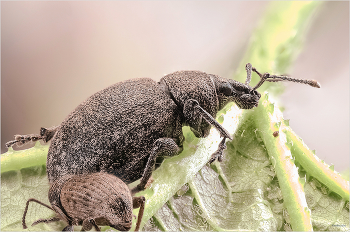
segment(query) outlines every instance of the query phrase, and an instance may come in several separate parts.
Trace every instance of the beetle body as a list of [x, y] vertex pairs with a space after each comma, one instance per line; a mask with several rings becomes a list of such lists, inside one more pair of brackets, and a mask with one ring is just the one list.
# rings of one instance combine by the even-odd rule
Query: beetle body
[[[138, 219], [137, 230], [142, 217], [144, 206], [145, 197], [132, 197], [130, 191], [125, 183], [113, 175], [102, 172], [84, 175], [68, 175], [61, 178], [56, 181], [50, 186], [49, 193], [50, 208], [56, 212], [56, 218], [67, 222], [69, 224], [63, 231], [72, 230], [74, 225], [82, 225], [84, 230], [89, 230], [94, 226], [96, 230], [99, 230], [98, 225], [103, 226], [110, 226], [118, 230], [126, 231], [130, 230], [132, 223], [132, 209], [141, 207]], [[25, 229], [25, 217], [30, 199], [27, 204], [23, 218], [23, 225]], [[44, 221], [41, 219], [33, 223], [33, 225]]]
[[115, 174], [126, 183], [130, 183], [140, 178], [149, 156], [149, 152], [152, 148], [155, 140], [165, 137], [176, 138], [180, 141], [179, 136], [175, 134], [181, 132], [181, 125], [177, 128], [172, 127], [176, 124], [176, 105], [161, 89], [157, 83], [150, 79], [141, 79], [131, 80], [113, 85], [93, 95], [77, 107], [61, 124], [51, 142], [48, 155], [47, 164], [48, 177], [50, 182], [67, 174], [80, 174], [98, 172], [102, 170]]
[[[202, 72], [187, 71], [189, 72], [178, 72], [164, 77], [159, 83], [147, 78], [130, 80], [113, 85], [93, 95], [77, 107], [61, 124], [51, 142], [48, 154], [47, 166], [49, 181], [52, 182], [56, 179], [68, 174], [81, 174], [97, 172], [104, 170], [117, 176], [127, 183], [131, 183], [141, 177], [153, 147], [156, 140], [162, 138], [171, 138], [179, 148], [172, 155], [176, 155], [181, 151], [184, 138], [182, 131], [182, 125], [191, 125], [191, 122], [186, 121], [183, 114], [184, 103], [189, 99], [195, 99], [208, 113], [214, 117], [219, 109], [219, 104], [214, 77]], [[196, 128], [192, 128], [197, 137], [205, 137], [209, 134], [210, 124], [204, 121]], [[165, 88], [169, 89], [168, 93]]]
[[[130, 183], [142, 177], [140, 184], [131, 191], [134, 193], [144, 189], [156, 162], [161, 160], [164, 156], [172, 156], [181, 153], [184, 139], [182, 132], [182, 126], [189, 126], [197, 137], [206, 137], [209, 133], [211, 126], [215, 127], [223, 138], [217, 150], [209, 161], [210, 163], [217, 159], [221, 162], [226, 138], [232, 139], [230, 135], [215, 119], [216, 114], [228, 103], [234, 101], [241, 109], [250, 109], [257, 106], [261, 95], [256, 90], [265, 81], [279, 81], [286, 80], [308, 84], [315, 87], [319, 87], [318, 82], [294, 79], [289, 77], [271, 75], [267, 73], [261, 74], [248, 63], [246, 67], [247, 73], [247, 79], [245, 84], [232, 80], [198, 71], [181, 71], [166, 75], [158, 82], [145, 78], [130, 80], [118, 83], [96, 93], [82, 103], [57, 127], [48, 130], [42, 129], [40, 135], [45, 142], [52, 139], [47, 158], [47, 172], [50, 183], [66, 175], [88, 174], [103, 171], [115, 175], [126, 183]], [[252, 70], [260, 76], [261, 80], [253, 89], [249, 84]], [[21, 143], [21, 135], [7, 144]], [[31, 139], [24, 136], [23, 139]]]

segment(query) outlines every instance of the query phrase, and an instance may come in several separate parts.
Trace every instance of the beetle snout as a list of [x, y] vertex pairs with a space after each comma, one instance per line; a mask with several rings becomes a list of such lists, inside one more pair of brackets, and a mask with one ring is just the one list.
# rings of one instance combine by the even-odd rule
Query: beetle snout
[[241, 95], [237, 102], [236, 102], [238, 106], [242, 109], [252, 109], [254, 107], [258, 106], [259, 101], [260, 97], [260, 94], [256, 92], [258, 95], [253, 94], [249, 93], [250, 94], [245, 94]]

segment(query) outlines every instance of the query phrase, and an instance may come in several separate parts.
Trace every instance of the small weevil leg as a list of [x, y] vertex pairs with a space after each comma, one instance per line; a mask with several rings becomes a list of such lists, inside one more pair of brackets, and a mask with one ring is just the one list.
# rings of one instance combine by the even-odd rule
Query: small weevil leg
[[10, 141], [5, 144], [7, 148], [12, 146], [15, 144], [19, 147], [29, 142], [34, 142], [39, 140], [43, 140], [45, 143], [52, 139], [57, 130], [58, 126], [55, 126], [47, 129], [45, 128], [41, 128], [40, 131], [40, 135], [35, 134], [23, 135], [15, 135], [15, 140]]
[[59, 126], [52, 126], [54, 127], [46, 128], [48, 129], [41, 127], [40, 130], [40, 136], [42, 136], [43, 140], [45, 143], [51, 140], [55, 134]]
[[155, 164], [157, 156], [169, 156], [178, 155], [181, 150], [174, 140], [170, 138], [159, 138], [154, 142], [154, 146], [149, 157], [145, 168], [140, 182], [136, 187], [131, 190], [132, 195], [133, 195], [138, 192], [144, 190], [146, 185], [148, 181], [151, 176], [153, 168]]
[[63, 232], [68, 231], [69, 232], [73, 232], [74, 231], [73, 226], [74, 225], [68, 225], [61, 231]]
[[[24, 229], [28, 228], [27, 227], [25, 222], [25, 218], [28, 210], [29, 205], [29, 201], [30, 202], [32, 201], [44, 206], [54, 211], [54, 209], [52, 207], [33, 198], [30, 198], [26, 203], [26, 205], [22, 219], [23, 230]], [[41, 220], [43, 219], [38, 219]]]
[[137, 221], [135, 231], [138, 231], [140, 227], [141, 221], [143, 216], [145, 205], [145, 197], [143, 196], [139, 196], [141, 197], [133, 197], [133, 208], [140, 208], [139, 213], [137, 219]]
[[222, 137], [231, 139], [232, 141], [232, 138], [228, 131], [224, 128], [206, 111], [202, 108], [196, 100], [190, 99], [185, 102], [184, 107], [184, 115], [186, 119], [190, 124], [191, 128], [193, 125], [195, 130], [198, 130], [203, 117], [206, 121], [217, 129]]
[[226, 148], [226, 146], [225, 142], [226, 138], [223, 138], [219, 145], [217, 150], [213, 153], [210, 160], [209, 159], [209, 164], [210, 164], [216, 160], [217, 158], [220, 163], [222, 161], [223, 153], [223, 152]]
[[63, 212], [59, 206], [52, 204], [52, 207], [54, 211], [59, 215], [57, 216], [60, 216], [62, 220], [63, 220], [70, 224], [71, 223], [71, 219]]
[[101, 231], [100, 227], [98, 227], [98, 226], [95, 221], [95, 220], [92, 219], [92, 222], [91, 222], [93, 225], [96, 231]]
[[91, 230], [93, 225], [92, 224], [90, 221], [90, 219], [85, 219], [82, 224], [81, 232], [82, 231], [89, 231]]
[[89, 218], [91, 219], [85, 219], [82, 224], [82, 228], [81, 231], [89, 231], [93, 228], [91, 227], [94, 227], [96, 231], [101, 231], [99, 227], [97, 225], [95, 221], [96, 220]]
[[5, 144], [7, 148], [10, 147], [11, 147], [15, 144], [19, 147], [20, 147], [25, 144], [29, 142], [34, 142], [39, 140], [43, 138], [39, 135], [31, 134], [28, 135], [15, 135], [15, 140], [10, 141]]
[[44, 219], [39, 219], [34, 222], [33, 222], [31, 226], [34, 226], [40, 223], [49, 223], [57, 221], [60, 221], [61, 219], [57, 217], [52, 217], [54, 218]]

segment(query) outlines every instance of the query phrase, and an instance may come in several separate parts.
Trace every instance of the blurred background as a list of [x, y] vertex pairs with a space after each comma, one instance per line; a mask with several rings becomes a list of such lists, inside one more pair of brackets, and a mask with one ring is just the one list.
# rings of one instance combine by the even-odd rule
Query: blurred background
[[[70, 2], [7, 2], [1, 1], [1, 153], [6, 152], [5, 143], [13, 139], [15, 134], [38, 134], [40, 127], [49, 127], [60, 124], [69, 113], [80, 103], [92, 94], [110, 85], [123, 80], [140, 77], [150, 77], [157, 81], [166, 74], [180, 70], [199, 70], [229, 78], [233, 77], [237, 69], [244, 69], [239, 63], [245, 52], [251, 35], [264, 14], [269, 2], [262, 1], [120, 1], [92, 2], [88, 1]], [[285, 108], [284, 117], [290, 120], [290, 126], [319, 157], [329, 164], [335, 164], [335, 170], [340, 172], [349, 168], [349, 2], [325, 2], [315, 16], [307, 32], [303, 50], [288, 73], [294, 77], [305, 79], [317, 79], [323, 87], [310, 93], [310, 88], [302, 88], [297, 84], [286, 84], [286, 89], [280, 99]], [[31, 147], [27, 146], [19, 148], [13, 146], [16, 150]], [[257, 67], [260, 72], [264, 72], [263, 67]]]

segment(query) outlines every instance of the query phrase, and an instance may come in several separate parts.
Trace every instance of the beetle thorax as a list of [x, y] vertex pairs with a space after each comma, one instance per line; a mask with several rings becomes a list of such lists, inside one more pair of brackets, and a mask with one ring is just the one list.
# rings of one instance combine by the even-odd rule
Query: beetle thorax
[[210, 114], [215, 117], [219, 107], [217, 95], [214, 83], [210, 75], [204, 72], [198, 71], [179, 71], [167, 75], [162, 78], [160, 82], [164, 82], [167, 86], [169, 93], [171, 97], [181, 110], [182, 110], [187, 100], [192, 99], [198, 101], [199, 105], [204, 109]]

